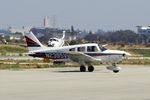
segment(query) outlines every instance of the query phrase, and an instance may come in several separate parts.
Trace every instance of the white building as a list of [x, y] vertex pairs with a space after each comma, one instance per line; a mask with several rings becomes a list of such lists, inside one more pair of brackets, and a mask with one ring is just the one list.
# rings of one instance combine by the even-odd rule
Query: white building
[[22, 40], [23, 38], [23, 34], [21, 33], [14, 33], [10, 35], [9, 39], [12, 40]]
[[49, 28], [50, 26], [49, 22], [49, 18], [50, 17], [46, 16], [44, 18], [44, 23], [43, 23], [45, 28]]
[[14, 28], [10, 27], [8, 30], [12, 33], [22, 33], [24, 35], [25, 32], [29, 32], [32, 27], [24, 27], [24, 26], [21, 28]]
[[138, 34], [150, 34], [150, 26], [145, 27], [143, 26], [137, 26], [137, 30]]

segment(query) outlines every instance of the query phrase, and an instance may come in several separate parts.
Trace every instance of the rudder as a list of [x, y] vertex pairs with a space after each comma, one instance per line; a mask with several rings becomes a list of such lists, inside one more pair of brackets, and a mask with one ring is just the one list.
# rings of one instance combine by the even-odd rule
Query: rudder
[[30, 51], [38, 50], [43, 48], [46, 46], [43, 46], [40, 42], [31, 31], [29, 33], [25, 33], [25, 37], [28, 49]]

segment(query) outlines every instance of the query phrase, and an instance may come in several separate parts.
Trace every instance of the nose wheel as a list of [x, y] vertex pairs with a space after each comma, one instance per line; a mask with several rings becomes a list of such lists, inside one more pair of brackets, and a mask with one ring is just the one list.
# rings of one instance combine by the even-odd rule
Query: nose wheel
[[113, 70], [114, 73], [117, 73], [121, 70]]
[[118, 73], [121, 69], [120, 67], [117, 67], [115, 63], [113, 64], [111, 65], [113, 66], [108, 66], [107, 69], [113, 71], [114, 73]]

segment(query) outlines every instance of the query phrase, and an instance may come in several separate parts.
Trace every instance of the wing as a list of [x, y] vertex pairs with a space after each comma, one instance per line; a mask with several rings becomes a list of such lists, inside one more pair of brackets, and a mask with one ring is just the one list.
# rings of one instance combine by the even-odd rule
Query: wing
[[97, 59], [95, 59], [95, 58], [81, 52], [76, 52], [70, 51], [72, 52], [68, 52], [68, 55], [71, 60], [75, 62], [77, 62], [81, 64], [86, 63], [91, 63], [97, 61]]

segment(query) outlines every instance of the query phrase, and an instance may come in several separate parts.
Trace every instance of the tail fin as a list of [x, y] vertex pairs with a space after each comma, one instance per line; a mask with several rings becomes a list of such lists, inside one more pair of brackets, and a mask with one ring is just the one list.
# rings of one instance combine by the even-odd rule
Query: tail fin
[[25, 33], [25, 37], [27, 45], [29, 52], [32, 51], [41, 49], [45, 47], [46, 46], [43, 46], [40, 42], [31, 31], [27, 33]]
[[65, 35], [66, 31], [63, 31], [63, 34], [62, 39], [66, 38], [65, 37]]

